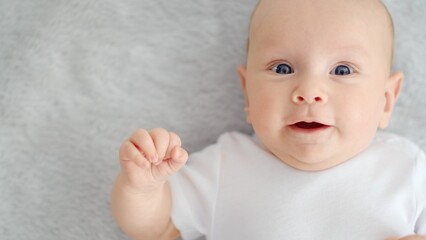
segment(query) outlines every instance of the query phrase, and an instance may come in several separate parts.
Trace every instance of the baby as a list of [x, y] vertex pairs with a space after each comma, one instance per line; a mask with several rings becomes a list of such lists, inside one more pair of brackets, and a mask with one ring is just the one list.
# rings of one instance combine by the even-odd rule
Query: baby
[[239, 71], [246, 102], [247, 121], [252, 124], [256, 135], [251, 137], [237, 132], [223, 134], [216, 144], [192, 155], [187, 165], [188, 154], [181, 146], [180, 137], [163, 129], [137, 130], [122, 145], [120, 151], [121, 170], [114, 185], [112, 196], [112, 210], [117, 223], [128, 236], [134, 239], [195, 239], [201, 236], [216, 240], [326, 239], [426, 239], [419, 235], [426, 235], [426, 155], [414, 144], [398, 136], [388, 133], [377, 132], [378, 128], [387, 127], [404, 75], [399, 72], [391, 73], [393, 49], [393, 27], [392, 20], [385, 7], [379, 0], [261, 0], [253, 14], [250, 25], [247, 63]]

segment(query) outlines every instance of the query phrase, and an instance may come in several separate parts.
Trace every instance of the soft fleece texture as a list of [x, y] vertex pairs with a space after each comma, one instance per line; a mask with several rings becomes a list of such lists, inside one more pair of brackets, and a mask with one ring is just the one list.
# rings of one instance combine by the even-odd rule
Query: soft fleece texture
[[[109, 210], [111, 185], [119, 169], [117, 156], [120, 143], [138, 127], [151, 128], [161, 126], [177, 132], [183, 140], [184, 146], [192, 152], [214, 142], [223, 131], [235, 130], [250, 133], [250, 127], [244, 123], [244, 104], [236, 69], [238, 65], [244, 63], [248, 20], [256, 0], [206, 0], [190, 1], [168, 0], [145, 1], [87, 0], [36, 0], [26, 1], [0, 0], [0, 239], [27, 239], [53, 240], [62, 239], [126, 239], [114, 222]], [[396, 55], [394, 67], [405, 72], [406, 81], [389, 130], [405, 136], [426, 149], [426, 131], [424, 127], [426, 116], [426, 2], [422, 0], [388, 0], [388, 6], [394, 17], [396, 28]]]

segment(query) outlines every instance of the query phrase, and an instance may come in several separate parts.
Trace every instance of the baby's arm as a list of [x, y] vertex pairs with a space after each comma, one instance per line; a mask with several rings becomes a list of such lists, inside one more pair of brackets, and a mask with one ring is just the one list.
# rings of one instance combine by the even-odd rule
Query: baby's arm
[[141, 129], [134, 132], [130, 138], [123, 143], [120, 149], [120, 156], [121, 170], [114, 184], [112, 195], [112, 213], [117, 223], [126, 234], [133, 239], [175, 239], [179, 236], [179, 232], [171, 221], [171, 196], [167, 180], [170, 175], [177, 171], [184, 165], [188, 158], [187, 152], [182, 148], [180, 139], [175, 133], [169, 132], [163, 129], [155, 129], [148, 131]]

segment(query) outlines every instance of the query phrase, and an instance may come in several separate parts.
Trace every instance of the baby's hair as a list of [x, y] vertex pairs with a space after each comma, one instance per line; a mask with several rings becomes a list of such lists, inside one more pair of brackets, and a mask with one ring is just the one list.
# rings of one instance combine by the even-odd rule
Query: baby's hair
[[[386, 21], [390, 30], [391, 38], [391, 47], [390, 66], [392, 66], [394, 53], [394, 34], [395, 36], [394, 23], [392, 17], [388, 9], [382, 0], [377, 0], [382, 7], [384, 8], [386, 17]], [[253, 19], [256, 12], [262, 0], [258, 0], [258, 1], [254, 9], [251, 14], [250, 18], [249, 27], [249, 34], [250, 36], [250, 31]], [[246, 53], [248, 53], [250, 45], [250, 37], [247, 38], [246, 47]]]
[[[251, 28], [253, 18], [255, 13], [258, 8], [259, 5], [262, 0], [258, 0], [258, 1], [253, 10], [250, 17], [249, 24], [249, 33]], [[248, 52], [250, 43], [250, 37], [247, 38], [246, 48], [246, 52]]]
[[391, 52], [390, 61], [390, 65], [391, 67], [393, 63], [394, 53], [394, 45], [395, 31], [394, 24], [392, 16], [389, 11], [386, 5], [380, 0], [378, 0], [380, 4], [381, 4], [384, 9], [386, 13], [386, 15], [388, 26], [390, 30], [391, 38]]

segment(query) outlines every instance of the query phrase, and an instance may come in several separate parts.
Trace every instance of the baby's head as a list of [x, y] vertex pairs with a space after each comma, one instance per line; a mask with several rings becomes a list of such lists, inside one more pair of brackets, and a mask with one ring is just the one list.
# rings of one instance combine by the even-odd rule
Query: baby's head
[[403, 77], [402, 73], [391, 74], [391, 66], [393, 50], [393, 26], [391, 18], [383, 4], [378, 0], [261, 0], [253, 14], [250, 26], [249, 42], [246, 66], [239, 69], [240, 75], [245, 96], [248, 118], [260, 140], [270, 152], [289, 165], [301, 170], [314, 171], [326, 169], [344, 162], [366, 149], [372, 140], [378, 128], [385, 128], [388, 124]]

